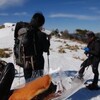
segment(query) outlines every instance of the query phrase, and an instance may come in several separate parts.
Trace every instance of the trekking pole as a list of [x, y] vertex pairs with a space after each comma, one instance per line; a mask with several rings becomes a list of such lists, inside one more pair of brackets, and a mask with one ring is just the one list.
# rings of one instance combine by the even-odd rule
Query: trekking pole
[[[49, 58], [50, 52], [48, 48], [47, 56], [48, 66], [48, 75], [49, 73], [50, 67]], [[47, 36], [48, 38], [49, 43], [50, 41], [51, 36], [50, 35]]]
[[20, 65], [19, 67], [19, 86], [20, 84]]
[[50, 53], [48, 49], [47, 55], [48, 67], [48, 75], [49, 73], [50, 65], [49, 61], [49, 57]]

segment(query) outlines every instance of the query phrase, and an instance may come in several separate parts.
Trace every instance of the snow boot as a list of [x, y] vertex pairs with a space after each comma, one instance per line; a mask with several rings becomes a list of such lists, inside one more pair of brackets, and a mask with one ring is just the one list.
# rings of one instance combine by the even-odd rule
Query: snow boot
[[88, 86], [85, 86], [90, 90], [99, 90], [100, 88], [97, 84], [91, 83], [93, 84], [89, 84]]

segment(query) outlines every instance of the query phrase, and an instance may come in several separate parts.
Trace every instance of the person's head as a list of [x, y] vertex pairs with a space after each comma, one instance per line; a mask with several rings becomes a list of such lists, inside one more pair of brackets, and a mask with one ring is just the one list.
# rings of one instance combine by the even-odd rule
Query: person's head
[[91, 42], [95, 37], [95, 36], [94, 32], [90, 31], [89, 30], [86, 34], [86, 35], [88, 42]]
[[36, 13], [32, 16], [32, 18], [30, 24], [34, 27], [38, 28], [42, 27], [45, 22], [45, 18], [43, 14], [39, 12], [38, 12]]

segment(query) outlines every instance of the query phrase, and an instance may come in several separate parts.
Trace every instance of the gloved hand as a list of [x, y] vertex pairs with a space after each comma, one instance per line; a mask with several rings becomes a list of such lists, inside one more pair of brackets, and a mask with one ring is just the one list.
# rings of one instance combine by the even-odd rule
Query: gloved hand
[[90, 49], [87, 47], [85, 47], [84, 50], [86, 52], [83, 52], [87, 55], [89, 53]]
[[91, 50], [87, 47], [85, 47], [84, 50], [85, 52], [89, 52]]
[[51, 38], [51, 35], [47, 35], [48, 40], [52, 39]]

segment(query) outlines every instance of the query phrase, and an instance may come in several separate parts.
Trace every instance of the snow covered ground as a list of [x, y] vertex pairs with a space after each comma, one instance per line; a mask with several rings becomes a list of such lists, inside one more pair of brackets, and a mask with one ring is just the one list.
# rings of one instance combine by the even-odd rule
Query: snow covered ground
[[[65, 88], [68, 88], [72, 85], [68, 84], [70, 83], [70, 77], [72, 77], [74, 73], [79, 70], [80, 66], [80, 65], [82, 62], [86, 57], [84, 54], [84, 51], [81, 49], [85, 47], [85, 44], [81, 44], [77, 42], [68, 40], [61, 39], [53, 37], [51, 39], [50, 53], [49, 57], [46, 53], [44, 53], [45, 61], [45, 75], [48, 71], [48, 59], [49, 61], [49, 73], [52, 73], [60, 69], [61, 73], [62, 71], [66, 71], [66, 78], [65, 76], [60, 78], [65, 79], [66, 79], [65, 83], [63, 84], [67, 87]], [[70, 97], [69, 96], [69, 100], [100, 100], [100, 90], [96, 91], [91, 91], [86, 89], [84, 85], [82, 85], [82, 87]], [[1, 29], [0, 30], [0, 48], [9, 48], [13, 50], [14, 42], [14, 30], [13, 32], [14, 27], [15, 26], [7, 28]], [[12, 88], [15, 88], [20, 85], [25, 83], [23, 82], [25, 82], [23, 77], [22, 78], [23, 74], [23, 69], [17, 66], [14, 62], [14, 58], [12, 53], [12, 56], [8, 58], [0, 58], [1, 59], [5, 60], [5, 61], [14, 63], [14, 64], [16, 69], [17, 69], [21, 78], [15, 77], [14, 82], [13, 80]], [[88, 67], [90, 68], [86, 71], [87, 75], [89, 73], [91, 73], [91, 67]], [[93, 75], [91, 74], [88, 80], [90, 82], [93, 77]], [[65, 53], [61, 53], [58, 51], [63, 50], [65, 51]], [[77, 49], [73, 50], [72, 49], [73, 47]], [[100, 86], [100, 82], [99, 80], [99, 84]], [[68, 48], [70, 47], [71, 49]], [[99, 68], [100, 70], [100, 67]]]

